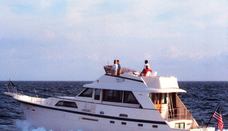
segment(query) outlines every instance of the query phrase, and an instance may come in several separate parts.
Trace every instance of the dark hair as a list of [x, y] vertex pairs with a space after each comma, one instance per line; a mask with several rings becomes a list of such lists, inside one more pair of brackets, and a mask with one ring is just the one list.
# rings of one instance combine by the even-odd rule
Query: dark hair
[[146, 69], [149, 69], [148, 65], [146, 65]]
[[148, 60], [145, 60], [145, 64], [149, 63], [148, 62]]

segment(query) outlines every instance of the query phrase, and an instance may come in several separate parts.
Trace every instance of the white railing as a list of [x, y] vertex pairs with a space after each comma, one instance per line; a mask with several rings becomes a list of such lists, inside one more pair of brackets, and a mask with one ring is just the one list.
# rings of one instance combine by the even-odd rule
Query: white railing
[[15, 99], [27, 102], [38, 104], [45, 104], [45, 100], [41, 98], [39, 98], [35, 89], [35, 87], [33, 90], [35, 94], [35, 96], [28, 96], [23, 93], [23, 91], [18, 91], [15, 85], [13, 84], [14, 85], [9, 85], [9, 84], [5, 87], [7, 88], [7, 92], [4, 93], [4, 94], [14, 97]]
[[183, 103], [177, 95], [176, 96], [176, 106], [174, 108], [171, 106], [169, 106], [168, 113], [168, 120], [181, 120], [179, 119], [191, 120], [193, 119], [192, 114], [191, 114]]
[[192, 120], [193, 118], [191, 114], [187, 109], [183, 108], [172, 108], [174, 109], [169, 109], [168, 112], [168, 119], [167, 117], [168, 121], [175, 120], [184, 120], [182, 119], [188, 120]]

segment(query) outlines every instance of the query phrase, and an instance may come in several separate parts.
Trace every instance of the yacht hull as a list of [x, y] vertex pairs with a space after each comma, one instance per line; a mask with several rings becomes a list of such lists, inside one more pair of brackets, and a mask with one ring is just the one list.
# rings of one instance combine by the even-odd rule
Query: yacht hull
[[21, 105], [24, 111], [25, 116], [27, 121], [31, 124], [36, 127], [44, 127], [49, 130], [58, 131], [79, 131], [77, 130], [84, 131], [140, 131], [173, 131], [173, 129], [167, 128], [169, 126], [165, 125], [159, 125], [159, 127], [152, 127], [152, 125], [147, 123], [140, 123], [144, 126], [139, 126], [137, 122], [122, 121], [120, 120], [110, 119], [92, 116], [79, 114], [77, 113], [64, 111], [62, 110], [51, 109], [47, 107], [43, 107], [38, 105], [32, 105], [28, 103], [22, 103]]

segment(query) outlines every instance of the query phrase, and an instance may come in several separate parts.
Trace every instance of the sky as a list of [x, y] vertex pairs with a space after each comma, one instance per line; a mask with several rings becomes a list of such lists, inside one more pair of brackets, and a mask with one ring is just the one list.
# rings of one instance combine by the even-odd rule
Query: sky
[[228, 81], [228, 0], [123, 0], [12, 0], [0, 0], [0, 80], [44, 80], [48, 81], [57, 80], [67, 81], [90, 80], [94, 80], [100, 77], [104, 73], [103, 66], [107, 64], [112, 64], [114, 59], [120, 59], [122, 67], [126, 67], [141, 71], [143, 67], [145, 59], [148, 59], [152, 67], [153, 71], [157, 71], [159, 76], [175, 76], [181, 81]]

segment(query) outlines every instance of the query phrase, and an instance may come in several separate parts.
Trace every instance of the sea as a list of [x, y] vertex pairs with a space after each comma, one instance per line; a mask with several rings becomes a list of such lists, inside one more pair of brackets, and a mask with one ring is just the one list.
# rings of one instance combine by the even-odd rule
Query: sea
[[[228, 131], [228, 82], [221, 82], [199, 81], [195, 82], [187, 81], [179, 82], [179, 87], [187, 91], [187, 93], [183, 93], [179, 94], [182, 100], [189, 110], [192, 112], [193, 116], [201, 127], [207, 124], [215, 109], [218, 104], [220, 104], [222, 108], [222, 116], [224, 124], [224, 129]], [[66, 95], [69, 96], [74, 96], [80, 92], [83, 88], [82, 86], [87, 83], [92, 83], [89, 81], [15, 81], [13, 82], [16, 86], [18, 92], [28, 95], [41, 97], [60, 96]], [[33, 128], [25, 118], [22, 110], [19, 103], [10, 97], [3, 94], [7, 91], [7, 87], [8, 81], [1, 81], [0, 84], [0, 131], [46, 131], [45, 127], [39, 127]], [[216, 126], [218, 122], [214, 119], [212, 119], [208, 126]]]

